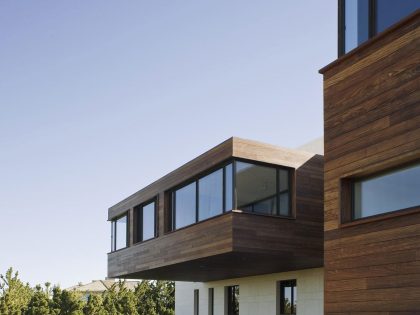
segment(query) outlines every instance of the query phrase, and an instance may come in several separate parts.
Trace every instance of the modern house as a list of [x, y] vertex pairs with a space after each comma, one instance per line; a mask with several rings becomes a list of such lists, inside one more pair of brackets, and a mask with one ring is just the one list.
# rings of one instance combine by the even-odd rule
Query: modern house
[[322, 314], [323, 288], [323, 157], [302, 151], [290, 150], [238, 138], [231, 138], [143, 189], [109, 209], [109, 215], [113, 228], [113, 251], [108, 256], [108, 276], [115, 277], [176, 280], [176, 314], [239, 314], [254, 314], [262, 312], [276, 313], [276, 306], [280, 310], [293, 309], [296, 296], [295, 284], [299, 283], [299, 309]]
[[108, 255], [108, 277], [176, 280], [176, 315], [297, 314], [301, 315], [420, 314], [420, 0], [339, 0], [339, 58], [320, 71], [324, 77], [324, 156], [302, 150], [292, 150], [238, 138], [231, 138], [108, 209], [112, 230], [111, 251]]

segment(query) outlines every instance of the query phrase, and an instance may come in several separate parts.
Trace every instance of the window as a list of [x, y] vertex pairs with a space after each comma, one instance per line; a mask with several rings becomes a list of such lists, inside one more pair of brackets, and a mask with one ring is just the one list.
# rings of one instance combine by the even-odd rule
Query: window
[[127, 247], [128, 233], [128, 215], [126, 214], [124, 215], [111, 221], [111, 251], [114, 251]]
[[288, 170], [269, 166], [253, 164], [247, 162], [237, 161], [235, 162], [236, 169], [236, 187], [237, 209], [252, 212], [274, 215], [290, 215], [289, 172]]
[[273, 215], [291, 216], [290, 189], [290, 171], [285, 168], [247, 162], [240, 160], [233, 161], [205, 175], [199, 177], [195, 180], [170, 192], [172, 200], [171, 206], [172, 216], [171, 229], [175, 230], [218, 215], [230, 210], [235, 209], [251, 212]]
[[171, 226], [173, 230], [181, 228], [192, 224], [221, 214], [225, 211], [232, 210], [233, 206], [233, 168], [231, 163], [208, 174], [200, 177], [196, 180], [180, 188], [175, 190], [171, 193], [172, 199], [172, 222]]
[[345, 0], [345, 23], [344, 27], [346, 32], [345, 33], [345, 48], [347, 52], [358, 46], [369, 38], [369, 1], [363, 0]]
[[233, 286], [229, 286], [225, 288], [226, 302], [225, 306], [226, 304], [225, 314], [228, 315], [239, 315], [239, 285], [235, 285]]
[[194, 315], [199, 315], [199, 291], [200, 290], [196, 289], [194, 291]]
[[339, 55], [346, 53], [364, 42], [370, 38], [383, 31], [389, 27], [410, 14], [420, 8], [420, 0], [405, 0], [401, 1], [391, 0], [339, 0]]
[[278, 284], [278, 292], [277, 296], [278, 306], [278, 314], [282, 315], [287, 314], [296, 314], [297, 306], [297, 299], [296, 280], [288, 280], [286, 281], [280, 281]]
[[148, 240], [156, 236], [156, 199], [138, 206], [134, 209], [134, 216], [136, 230], [135, 237], [135, 242], [139, 242]]
[[177, 229], [191, 224], [196, 222], [196, 181], [190, 184], [181, 188], [174, 192], [174, 198], [175, 212], [175, 228]]
[[382, 174], [354, 181], [353, 184], [353, 220], [398, 210], [420, 206], [420, 164], [417, 164], [395, 170]]
[[200, 221], [220, 214], [223, 212], [223, 169], [220, 169], [198, 180], [199, 201], [198, 208], [199, 216], [198, 220]]
[[214, 315], [214, 288], [209, 288], [208, 293], [209, 294], [208, 299], [208, 315]]
[[405, 0], [401, 1], [389, 0], [376, 0], [376, 30], [378, 33], [383, 31], [390, 26], [396, 23], [403, 18], [409, 15], [413, 12], [420, 8], [420, 0]]
[[233, 199], [233, 163], [229, 163], [224, 169], [224, 179], [225, 199], [225, 210], [230, 210], [234, 208]]

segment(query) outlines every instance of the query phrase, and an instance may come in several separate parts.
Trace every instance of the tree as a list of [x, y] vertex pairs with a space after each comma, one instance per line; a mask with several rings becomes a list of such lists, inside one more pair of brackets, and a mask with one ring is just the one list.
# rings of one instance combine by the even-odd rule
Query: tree
[[54, 287], [52, 291], [52, 298], [50, 302], [50, 307], [52, 315], [83, 315], [83, 309], [84, 303], [81, 299], [81, 295], [78, 292], [62, 290], [58, 287]]
[[45, 315], [49, 315], [51, 314], [50, 307], [49, 288], [47, 285], [45, 291], [44, 291], [39, 284], [35, 288], [34, 292], [29, 302], [27, 310], [25, 311], [25, 315], [38, 315], [42, 314]]
[[174, 315], [174, 311], [175, 299], [174, 294], [175, 288], [173, 282], [159, 281], [142, 281], [135, 287], [134, 291], [127, 288], [124, 281], [120, 281], [114, 284], [101, 295], [90, 295], [86, 301], [82, 299], [82, 295], [79, 292], [62, 290], [57, 286], [51, 288], [51, 284], [47, 282], [43, 287], [39, 285], [32, 288], [28, 284], [24, 284], [18, 277], [18, 273], [9, 268], [4, 276], [0, 274], [0, 315], [129, 315]]
[[86, 303], [86, 304], [83, 309], [83, 313], [86, 315], [106, 315], [108, 314], [105, 309], [103, 305], [103, 300], [101, 296], [99, 295], [94, 295], [90, 294]]
[[123, 281], [119, 281], [119, 282], [112, 285], [108, 290], [104, 292], [103, 297], [103, 305], [106, 311], [110, 315], [124, 315], [129, 314], [134, 315], [138, 315], [137, 308], [136, 297], [133, 291], [126, 288]]
[[0, 314], [5, 315], [20, 315], [24, 314], [27, 309], [29, 301], [30, 301], [33, 293], [28, 283], [24, 284], [18, 277], [18, 272], [13, 273], [13, 269], [9, 268], [5, 275], [0, 274]]
[[175, 298], [174, 294], [175, 290], [174, 282], [160, 281], [142, 281], [136, 286], [134, 293], [137, 299], [137, 308], [139, 315], [174, 315]]
[[152, 287], [149, 281], [141, 281], [136, 287], [134, 293], [136, 297], [137, 301], [137, 306], [138, 314], [141, 315], [160, 315], [157, 313], [156, 306], [156, 301], [153, 295], [153, 292]]
[[174, 315], [175, 301], [175, 287], [174, 282], [160, 281], [156, 281], [155, 283], [153, 296], [156, 301], [156, 310], [159, 315]]

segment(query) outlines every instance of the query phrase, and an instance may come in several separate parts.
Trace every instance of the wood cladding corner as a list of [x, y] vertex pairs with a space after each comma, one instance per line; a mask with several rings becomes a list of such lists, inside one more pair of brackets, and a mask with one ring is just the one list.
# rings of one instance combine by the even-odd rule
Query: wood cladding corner
[[233, 157], [234, 157], [252, 160], [294, 168], [298, 168], [317, 154], [315, 154], [298, 150], [294, 150], [255, 141], [247, 140], [239, 138], [233, 138]]
[[362, 70], [367, 67], [373, 63], [378, 61], [401, 49], [401, 48], [410, 44], [414, 44], [418, 39], [420, 35], [420, 29], [415, 29], [384, 46], [379, 50], [374, 51], [373, 53], [369, 55], [355, 63], [350, 67], [346, 68], [342, 71], [336, 74], [324, 81], [324, 88], [326, 89], [349, 77], [351, 75], [357, 72]]

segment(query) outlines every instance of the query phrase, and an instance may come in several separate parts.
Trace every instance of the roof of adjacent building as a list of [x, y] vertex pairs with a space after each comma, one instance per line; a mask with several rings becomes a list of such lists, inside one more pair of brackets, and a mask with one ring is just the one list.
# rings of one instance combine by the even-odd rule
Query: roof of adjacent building
[[[85, 284], [80, 284], [67, 288], [66, 290], [70, 291], [89, 292], [96, 292], [98, 293], [103, 292], [109, 289], [113, 284], [118, 283], [114, 280], [93, 280], [92, 282]], [[130, 290], [134, 290], [134, 289], [140, 281], [125, 281], [123, 286]]]

